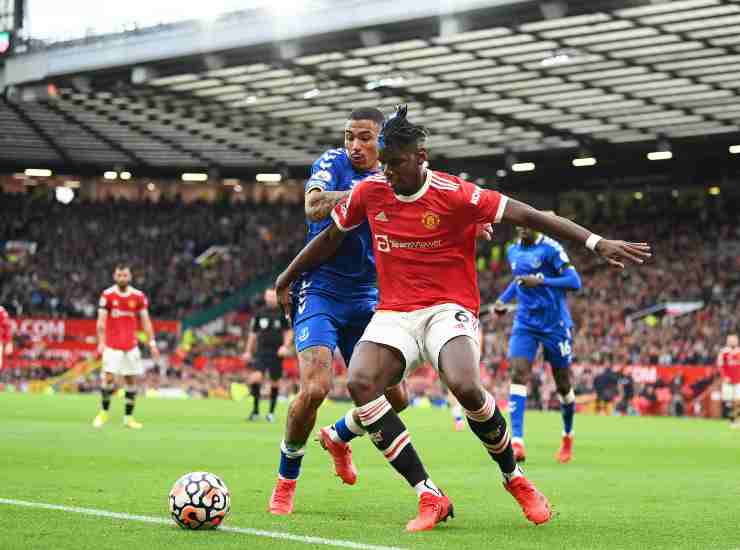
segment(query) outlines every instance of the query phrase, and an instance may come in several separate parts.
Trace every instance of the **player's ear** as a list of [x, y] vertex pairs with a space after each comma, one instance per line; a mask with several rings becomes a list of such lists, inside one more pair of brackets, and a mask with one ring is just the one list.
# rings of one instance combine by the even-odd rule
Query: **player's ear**
[[421, 165], [425, 163], [428, 159], [428, 154], [427, 149], [422, 147], [418, 149], [417, 156], [417, 161], [419, 165]]

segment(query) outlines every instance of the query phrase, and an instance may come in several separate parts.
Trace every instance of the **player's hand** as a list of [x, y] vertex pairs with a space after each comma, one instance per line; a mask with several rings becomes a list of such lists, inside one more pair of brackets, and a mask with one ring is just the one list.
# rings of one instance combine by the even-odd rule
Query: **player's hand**
[[543, 278], [532, 275], [528, 275], [526, 276], [522, 276], [517, 278], [518, 283], [523, 286], [527, 288], [534, 288], [543, 285]]
[[105, 343], [101, 342], [97, 344], [97, 351], [98, 355], [102, 356], [105, 350]]
[[155, 362], [155, 363], [159, 363], [161, 356], [160, 352], [157, 346], [157, 344], [155, 340], [151, 340], [150, 343], [150, 350], [152, 358]]
[[292, 300], [290, 288], [292, 281], [287, 277], [285, 272], [282, 272], [275, 281], [275, 289], [277, 296], [278, 302], [283, 312], [285, 317], [290, 324], [292, 321]]
[[252, 362], [253, 358], [251, 353], [247, 352], [245, 352], [241, 357], [245, 364], [249, 364]]
[[491, 223], [486, 223], [484, 224], [477, 224], [476, 229], [477, 229], [476, 236], [477, 239], [481, 239], [491, 241], [493, 237], [493, 227]]
[[508, 310], [506, 306], [501, 300], [497, 300], [494, 304], [493, 307], [493, 312], [497, 315], [501, 316], [506, 314]]
[[645, 260], [651, 257], [651, 246], [647, 243], [636, 243], [617, 240], [600, 239], [596, 245], [595, 251], [611, 265], [620, 269], [624, 269], [625, 265], [625, 261], [637, 264], [643, 264]]
[[283, 358], [289, 357], [291, 355], [291, 351], [290, 347], [285, 345], [281, 345], [278, 350], [277, 353], [278, 357]]

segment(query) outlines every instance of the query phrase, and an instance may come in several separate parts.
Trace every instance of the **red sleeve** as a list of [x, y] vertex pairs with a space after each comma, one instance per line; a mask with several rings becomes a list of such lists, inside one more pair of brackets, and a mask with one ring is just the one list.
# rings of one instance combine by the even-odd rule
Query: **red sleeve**
[[332, 218], [339, 229], [346, 232], [356, 228], [364, 222], [366, 218], [366, 208], [368, 188], [372, 183], [364, 180], [354, 187], [349, 196], [336, 205], [331, 214]]
[[110, 302], [108, 299], [107, 295], [104, 293], [102, 293], [99, 302], [99, 309], [105, 309], [106, 311], [110, 310]]
[[140, 306], [140, 310], [142, 311], [147, 310], [149, 306], [149, 302], [147, 297], [143, 292], [141, 295]]
[[467, 181], [461, 179], [466, 215], [476, 223], [498, 223], [502, 220], [508, 198], [496, 191], [483, 189]]
[[11, 339], [10, 318], [6, 311], [2, 310], [0, 313], [0, 342], [5, 343], [10, 343]]
[[717, 363], [719, 367], [720, 373], [722, 377], [726, 377], [729, 375], [729, 371], [726, 350], [722, 349], [718, 357]]

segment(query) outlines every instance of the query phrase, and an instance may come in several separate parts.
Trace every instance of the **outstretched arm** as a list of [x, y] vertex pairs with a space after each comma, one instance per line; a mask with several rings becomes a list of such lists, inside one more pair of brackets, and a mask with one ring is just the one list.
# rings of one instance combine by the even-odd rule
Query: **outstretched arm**
[[278, 300], [287, 318], [290, 319], [292, 305], [290, 294], [290, 285], [304, 272], [312, 270], [321, 265], [329, 259], [336, 253], [344, 239], [345, 233], [332, 223], [324, 231], [305, 246], [282, 273], [278, 277], [275, 284]]
[[554, 277], [543, 276], [543, 277], [530, 275], [517, 278], [518, 283], [528, 288], [540, 286], [547, 286], [576, 291], [580, 289], [582, 284], [580, 277], [575, 269], [571, 266], [566, 268], [562, 274]]
[[593, 233], [587, 229], [565, 218], [540, 211], [522, 202], [509, 198], [506, 204], [501, 220], [517, 225], [533, 229], [554, 237], [569, 240], [583, 244], [604, 258], [612, 266], [624, 268], [624, 261], [642, 264], [646, 258], [651, 257], [650, 246], [646, 243], [634, 243], [616, 240], [605, 239]]
[[343, 199], [349, 195], [350, 191], [322, 191], [316, 188], [308, 192], [305, 198], [305, 213], [307, 218], [313, 222], [318, 222], [327, 218], [335, 206]]

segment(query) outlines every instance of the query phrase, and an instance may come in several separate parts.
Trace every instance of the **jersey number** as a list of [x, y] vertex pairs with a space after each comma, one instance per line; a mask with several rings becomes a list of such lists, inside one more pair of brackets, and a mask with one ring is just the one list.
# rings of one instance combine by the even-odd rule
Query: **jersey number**
[[564, 341], [559, 342], [558, 347], [559, 345], [560, 352], [562, 357], [566, 357], [571, 355], [572, 349], [570, 342], [568, 340], [564, 340]]

